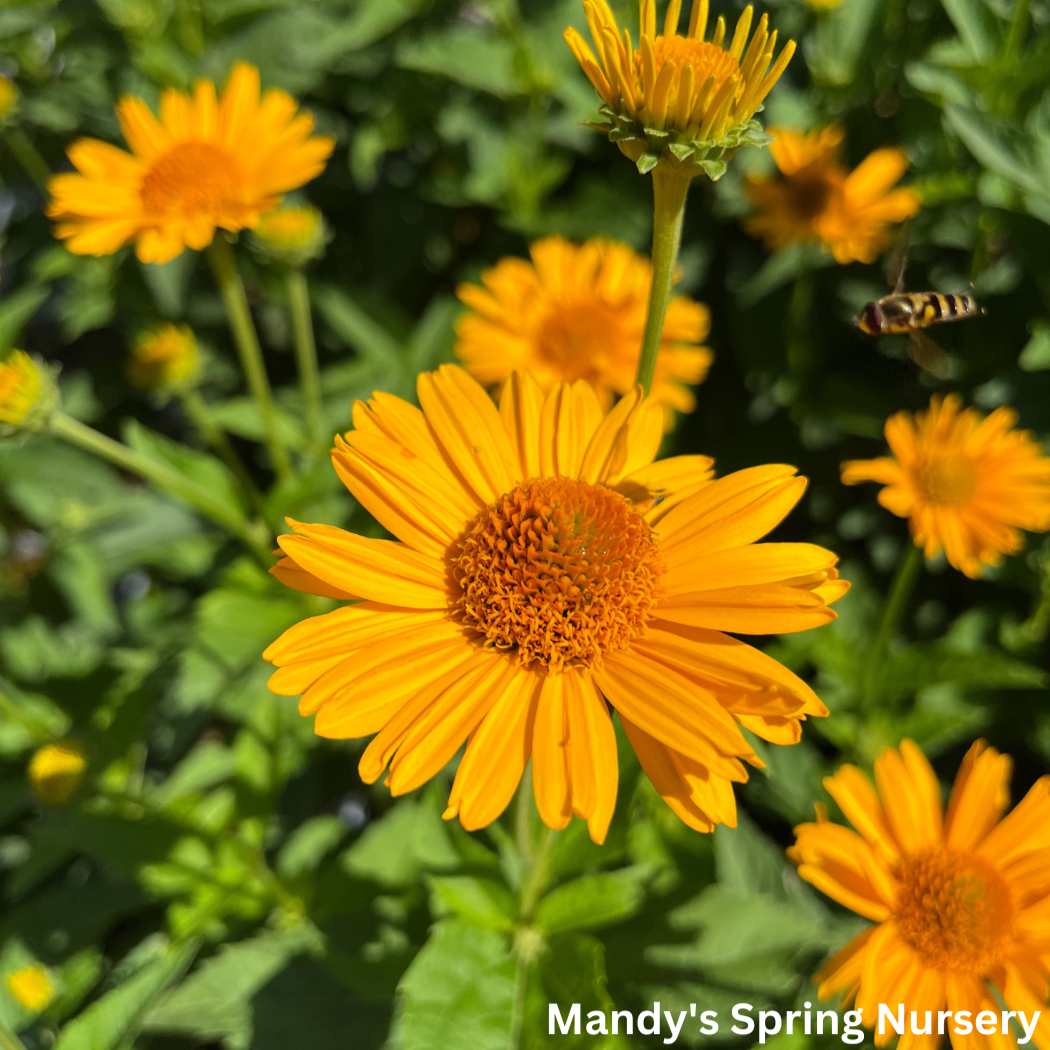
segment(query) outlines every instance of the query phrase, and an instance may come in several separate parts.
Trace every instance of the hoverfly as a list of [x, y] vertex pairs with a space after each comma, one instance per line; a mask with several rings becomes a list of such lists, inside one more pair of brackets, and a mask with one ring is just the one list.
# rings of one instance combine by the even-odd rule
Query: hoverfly
[[868, 335], [908, 334], [908, 354], [918, 366], [940, 378], [947, 376], [947, 358], [943, 349], [923, 330], [934, 325], [974, 317], [985, 312], [970, 295], [933, 292], [903, 292], [903, 285], [907, 261], [910, 226], [906, 224], [888, 263], [887, 275], [894, 292], [866, 305], [855, 320], [858, 327]]

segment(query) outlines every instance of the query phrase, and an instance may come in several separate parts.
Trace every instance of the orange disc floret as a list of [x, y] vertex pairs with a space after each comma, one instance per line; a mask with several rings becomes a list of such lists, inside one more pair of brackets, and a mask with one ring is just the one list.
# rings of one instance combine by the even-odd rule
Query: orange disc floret
[[571, 662], [590, 667], [600, 662], [603, 653], [625, 649], [650, 618], [662, 568], [652, 530], [624, 497], [604, 487], [568, 478], [535, 479], [513, 490], [480, 514], [462, 542], [452, 570], [463, 592], [460, 602], [464, 619], [486, 637], [486, 644], [502, 649], [517, 649], [523, 665], [538, 660], [554, 671]]

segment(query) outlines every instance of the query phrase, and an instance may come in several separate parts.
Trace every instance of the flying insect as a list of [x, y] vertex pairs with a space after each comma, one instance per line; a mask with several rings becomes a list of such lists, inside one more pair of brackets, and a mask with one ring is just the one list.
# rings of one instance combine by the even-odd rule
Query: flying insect
[[937, 324], [966, 319], [983, 314], [984, 310], [970, 295], [941, 293], [933, 291], [907, 292], [903, 289], [908, 250], [909, 230], [905, 227], [886, 268], [893, 293], [867, 304], [854, 321], [868, 335], [905, 334], [909, 336], [907, 353], [916, 364], [940, 378], [947, 376], [947, 357], [944, 350], [923, 330]]

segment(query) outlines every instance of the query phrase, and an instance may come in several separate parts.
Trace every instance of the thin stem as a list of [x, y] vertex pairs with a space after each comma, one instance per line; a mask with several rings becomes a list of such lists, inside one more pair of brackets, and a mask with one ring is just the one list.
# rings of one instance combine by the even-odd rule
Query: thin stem
[[873, 698], [874, 682], [890, 641], [898, 629], [923, 565], [922, 549], [910, 542], [899, 560], [883, 610], [881, 621], [867, 658], [863, 683], [863, 698], [866, 703]]
[[230, 442], [224, 430], [214, 422], [198, 389], [192, 388], [180, 393], [179, 398], [181, 405], [194, 426], [205, 440], [215, 451], [235, 476], [255, 510], [262, 513], [264, 508], [263, 498], [242, 461]]
[[680, 245], [685, 206], [692, 175], [681, 172], [662, 162], [652, 170], [654, 197], [654, 220], [652, 258], [653, 277], [647, 317], [636, 379], [647, 396], [651, 391], [663, 330], [667, 306], [673, 289], [675, 269]]
[[205, 516], [243, 542], [259, 559], [265, 567], [271, 564], [270, 548], [263, 531], [252, 525], [229, 505], [189, 478], [169, 467], [153, 460], [60, 412], [56, 412], [50, 422], [51, 433], [69, 442], [153, 483], [193, 506]]
[[291, 313], [300, 384], [304, 407], [304, 417], [309, 449], [314, 457], [322, 452], [325, 444], [320, 378], [307, 281], [303, 271], [290, 267], [286, 272], [287, 291]]
[[288, 455], [280, 439], [270, 385], [244, 287], [229, 241], [218, 231], [208, 249], [208, 257], [225, 305], [228, 319], [248, 386], [261, 418], [265, 439], [275, 471], [281, 481], [290, 479], [293, 473]]
[[26, 1050], [24, 1043], [20, 1040], [16, 1034], [0, 1020], [0, 1050]]
[[26, 174], [40, 190], [47, 194], [52, 172], [50, 167], [20, 127], [9, 127], [4, 133], [4, 137], [10, 150]]

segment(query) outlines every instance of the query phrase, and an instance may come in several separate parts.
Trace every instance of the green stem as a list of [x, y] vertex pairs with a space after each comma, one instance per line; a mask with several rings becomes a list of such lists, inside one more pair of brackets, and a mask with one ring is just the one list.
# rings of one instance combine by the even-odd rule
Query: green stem
[[293, 474], [288, 455], [280, 439], [270, 385], [244, 287], [230, 243], [221, 232], [217, 232], [208, 250], [208, 257], [225, 305], [229, 323], [238, 350], [248, 386], [261, 418], [266, 443], [278, 478], [283, 481], [290, 479]]
[[28, 177], [46, 194], [52, 174], [50, 167], [20, 127], [9, 127], [4, 133], [4, 137], [10, 150]]
[[867, 658], [863, 683], [863, 700], [868, 703], [873, 697], [875, 679], [890, 642], [898, 629], [923, 565], [922, 549], [909, 541], [908, 547], [900, 557], [883, 610], [879, 627]]
[[254, 509], [262, 514], [264, 508], [263, 498], [243, 463], [230, 442], [224, 430], [215, 423], [198, 389], [192, 388], [180, 393], [179, 398], [181, 405], [194, 426], [205, 440], [215, 451], [234, 474]]
[[319, 369], [311, 312], [307, 280], [301, 269], [289, 268], [286, 273], [287, 292], [290, 307], [301, 391], [304, 405], [304, 417], [309, 449], [314, 456], [319, 455], [323, 450], [325, 442]]
[[205, 516], [243, 542], [259, 559], [265, 567], [271, 564], [270, 546], [266, 541], [265, 535], [224, 502], [215, 498], [207, 489], [166, 465], [151, 460], [125, 445], [75, 420], [61, 412], [55, 412], [50, 421], [50, 433], [67, 441], [155, 484], [194, 507]]
[[25, 1046], [18, 1036], [0, 1020], [0, 1050], [26, 1050]]
[[654, 220], [652, 258], [653, 277], [646, 323], [636, 379], [646, 395], [650, 394], [663, 332], [666, 309], [672, 293], [688, 190], [693, 176], [682, 172], [661, 161], [652, 171], [654, 198]]

